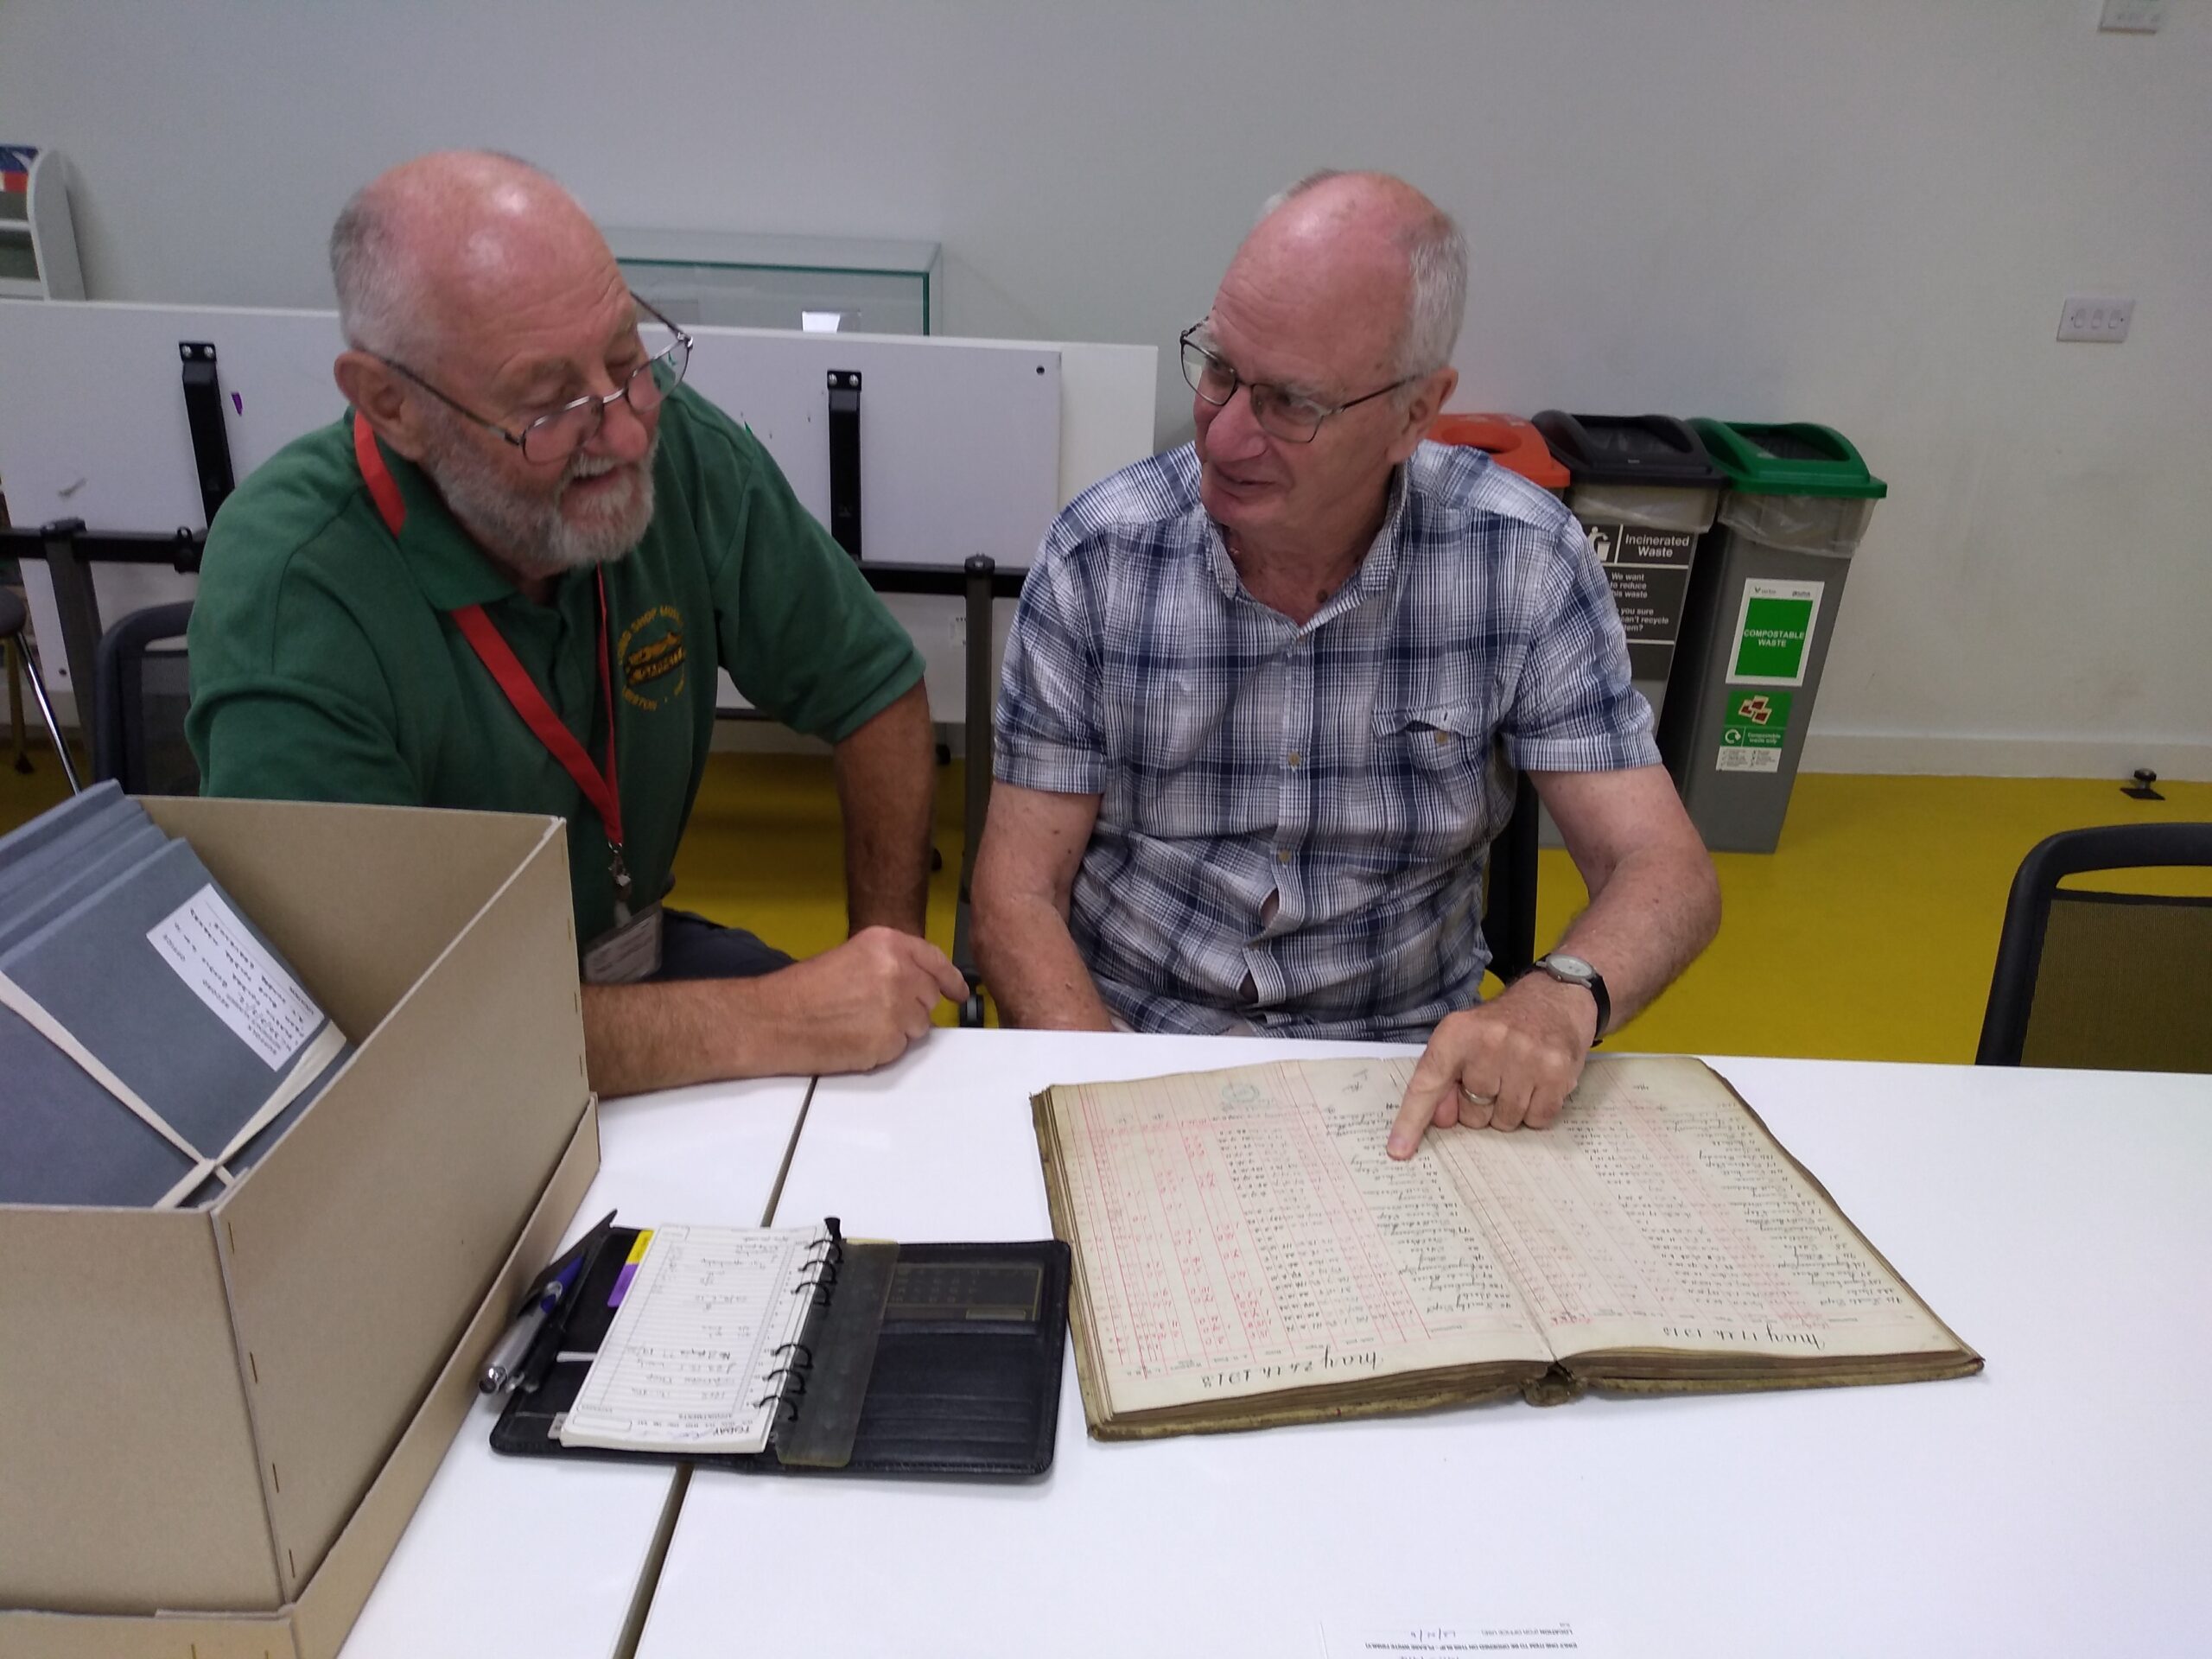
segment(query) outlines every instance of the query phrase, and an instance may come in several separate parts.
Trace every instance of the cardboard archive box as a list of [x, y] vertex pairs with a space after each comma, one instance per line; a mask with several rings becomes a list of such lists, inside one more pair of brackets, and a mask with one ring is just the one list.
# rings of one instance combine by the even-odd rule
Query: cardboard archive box
[[480, 1365], [536, 1268], [550, 1258], [597, 1166], [596, 1117], [586, 1078], [565, 833], [556, 817], [283, 803], [150, 798], [142, 804], [165, 831], [187, 839], [230, 896], [266, 933], [359, 1050], [282, 1141], [215, 1203], [198, 1211], [0, 1205], [0, 1651], [14, 1658], [325, 1659], [337, 1649], [462, 1420]]

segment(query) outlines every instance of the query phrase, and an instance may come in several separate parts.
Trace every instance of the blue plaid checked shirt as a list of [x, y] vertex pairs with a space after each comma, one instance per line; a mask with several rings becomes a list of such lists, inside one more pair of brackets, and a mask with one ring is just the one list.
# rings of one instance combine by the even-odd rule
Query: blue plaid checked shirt
[[1006, 655], [996, 724], [995, 778], [1032, 790], [1102, 796], [1096, 827], [1072, 887], [1070, 929], [1109, 1008], [1138, 1030], [1421, 1040], [1445, 1014], [1475, 1004], [1487, 956], [1478, 929], [1486, 850], [1511, 813], [1511, 768], [1587, 772], [1656, 764], [1649, 705], [1630, 686], [1627, 647], [1605, 574], [1573, 518], [1556, 499], [1473, 449], [1424, 443], [1395, 477], [1386, 521], [1355, 575], [1302, 627], [1249, 596], [1200, 499], [1192, 445], [1129, 467], [1084, 492], [1059, 516], [1028, 575]]

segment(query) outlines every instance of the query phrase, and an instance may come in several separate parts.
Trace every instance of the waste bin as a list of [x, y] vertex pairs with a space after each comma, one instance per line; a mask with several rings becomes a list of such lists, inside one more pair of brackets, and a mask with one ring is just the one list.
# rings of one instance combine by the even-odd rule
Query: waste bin
[[1435, 416], [1426, 435], [1432, 442], [1478, 448], [1508, 467], [1555, 494], [1563, 493], [1570, 481], [1567, 471], [1553, 455], [1534, 424], [1520, 417], [1505, 414], [1446, 412]]
[[1715, 850], [1771, 852], [1778, 841], [1852, 556], [1887, 485], [1870, 474], [1855, 448], [1839, 432], [1814, 423], [1739, 424], [1700, 418], [1691, 424], [1726, 480], [1714, 526], [1698, 556], [1659, 731], [1662, 755], [1706, 844]]
[[[1604, 566], [1628, 642], [1633, 684], [1658, 717], [1663, 702], [1699, 540], [1713, 524], [1722, 478], [1688, 423], [1670, 416], [1576, 415], [1552, 409], [1535, 416], [1534, 424], [1570, 476], [1564, 499], [1580, 522], [1594, 555]], [[1539, 820], [1541, 844], [1558, 847], [1561, 839], [1548, 812]]]
[[1564, 498], [1605, 570], [1629, 644], [1632, 680], [1658, 715], [1663, 703], [1699, 539], [1712, 527], [1723, 477], [1688, 423], [1672, 417], [1574, 415], [1554, 410], [1537, 414], [1533, 423], [1570, 477]]

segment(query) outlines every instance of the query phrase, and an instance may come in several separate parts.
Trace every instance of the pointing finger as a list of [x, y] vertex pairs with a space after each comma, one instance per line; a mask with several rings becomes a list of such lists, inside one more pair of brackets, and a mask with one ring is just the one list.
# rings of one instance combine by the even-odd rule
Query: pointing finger
[[1448, 1099], [1456, 1109], [1458, 1103], [1456, 1077], [1448, 1063], [1438, 1059], [1433, 1045], [1418, 1062], [1389, 1135], [1386, 1150], [1392, 1158], [1402, 1160], [1412, 1157], [1431, 1122], [1441, 1120], [1443, 1103]]

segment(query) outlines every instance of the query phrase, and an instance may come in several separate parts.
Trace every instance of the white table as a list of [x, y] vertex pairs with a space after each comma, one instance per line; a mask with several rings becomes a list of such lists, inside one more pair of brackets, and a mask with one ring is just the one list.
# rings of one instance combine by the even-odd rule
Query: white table
[[[473, 1407], [342, 1650], [342, 1659], [417, 1659], [431, 1654], [522, 1654], [603, 1659], [613, 1653], [675, 1477], [672, 1466], [500, 1458], [488, 1446], [496, 1409], [486, 1401]], [[675, 1219], [749, 1227], [762, 1223], [810, 1084], [799, 1078], [693, 1087], [601, 1103], [601, 1167], [567, 1232], [571, 1242], [612, 1208], [630, 1225]]]
[[[2171, 1653], [2198, 1649], [2212, 1620], [2212, 1419], [2199, 1396], [2212, 1348], [2212, 1079], [1722, 1058], [1715, 1062], [1899, 1270], [1989, 1363], [1969, 1381], [1776, 1395], [1580, 1402], [1548, 1411], [1516, 1402], [1412, 1417], [1106, 1446], [1086, 1440], [1071, 1359], [1053, 1472], [1021, 1487], [696, 1474], [685, 1498], [639, 1651], [646, 1659], [753, 1651], [839, 1655], [1315, 1655], [1330, 1628], [1484, 1618], [1567, 1618], [1608, 1654]], [[919, 1054], [875, 1077], [819, 1084], [779, 1205], [781, 1217], [838, 1212], [851, 1230], [918, 1240], [1043, 1236], [1049, 1229], [1026, 1097], [1047, 1083], [1235, 1064], [1284, 1052], [1263, 1042], [938, 1033]], [[2078, 1309], [2091, 1334], [2070, 1333], [2052, 1312]]]

